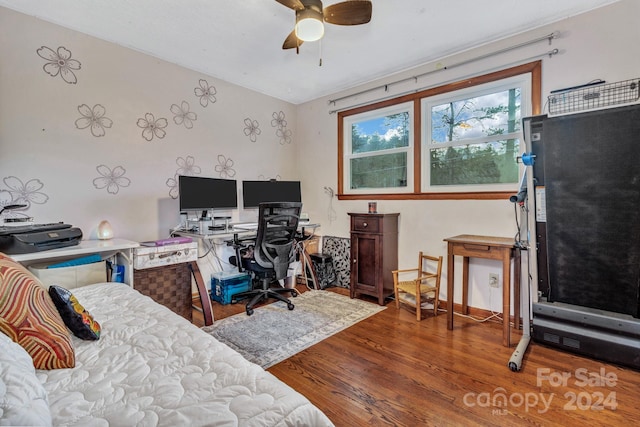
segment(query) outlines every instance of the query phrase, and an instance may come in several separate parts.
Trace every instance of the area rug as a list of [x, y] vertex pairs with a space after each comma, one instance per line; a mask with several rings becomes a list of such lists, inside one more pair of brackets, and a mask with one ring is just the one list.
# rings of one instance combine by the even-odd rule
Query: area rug
[[266, 369], [319, 342], [385, 309], [386, 307], [324, 290], [309, 290], [290, 300], [296, 305], [293, 311], [288, 310], [286, 304], [280, 301], [257, 308], [252, 316], [247, 316], [244, 312], [224, 319], [214, 321], [213, 325], [201, 328], [206, 332], [233, 348], [249, 360]]

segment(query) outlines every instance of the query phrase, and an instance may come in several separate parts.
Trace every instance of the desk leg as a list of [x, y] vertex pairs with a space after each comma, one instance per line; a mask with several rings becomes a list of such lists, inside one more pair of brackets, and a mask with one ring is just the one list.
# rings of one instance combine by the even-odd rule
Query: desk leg
[[510, 272], [511, 249], [505, 249], [503, 252], [503, 257], [502, 261], [503, 265], [503, 333], [503, 345], [509, 347], [510, 345], [510, 289], [511, 285]]
[[519, 331], [520, 327], [520, 318], [521, 296], [521, 251], [519, 248], [515, 248], [514, 251], [514, 329]]
[[453, 321], [454, 293], [454, 258], [452, 244], [451, 242], [448, 242], [447, 269], [447, 328], [452, 331], [453, 327]]
[[205, 327], [213, 324], [212, 306], [210, 298], [207, 292], [207, 289], [204, 282], [198, 266], [196, 261], [190, 261], [188, 265], [196, 283], [202, 307]]
[[469, 268], [469, 257], [465, 256], [463, 258], [463, 267], [462, 290], [462, 314], [467, 315], [469, 314], [468, 303], [468, 290]]

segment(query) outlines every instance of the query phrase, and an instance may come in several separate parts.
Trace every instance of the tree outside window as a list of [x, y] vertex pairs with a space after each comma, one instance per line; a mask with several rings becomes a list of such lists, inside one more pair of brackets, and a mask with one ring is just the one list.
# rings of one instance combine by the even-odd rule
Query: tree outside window
[[521, 90], [517, 87], [488, 94], [452, 101], [431, 106], [430, 111], [431, 117], [429, 157], [430, 185], [435, 186], [518, 183], [519, 170], [516, 159], [519, 154], [519, 136], [521, 113]]

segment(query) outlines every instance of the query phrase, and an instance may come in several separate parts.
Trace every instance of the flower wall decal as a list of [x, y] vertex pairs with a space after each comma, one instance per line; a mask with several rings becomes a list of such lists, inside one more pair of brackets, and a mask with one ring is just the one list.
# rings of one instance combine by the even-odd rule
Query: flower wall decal
[[179, 185], [178, 187], [179, 181], [178, 174], [176, 174], [171, 178], [166, 179], [166, 184], [169, 188], [169, 194], [170, 198], [175, 199], [179, 198]]
[[93, 136], [100, 137], [105, 135], [105, 128], [111, 128], [113, 123], [112, 120], [106, 117], [106, 109], [101, 104], [97, 104], [92, 108], [85, 104], [78, 106], [78, 110], [82, 116], [74, 122], [77, 129], [85, 129], [89, 127]]
[[291, 130], [282, 128], [284, 129], [277, 129], [275, 134], [279, 137], [281, 146], [282, 145], [286, 144], [284, 143], [290, 144], [292, 140], [291, 137]]
[[179, 180], [178, 176], [181, 175], [191, 176], [201, 174], [201, 168], [195, 164], [195, 159], [191, 156], [187, 156], [186, 158], [178, 157], [176, 161], [178, 168], [175, 174], [172, 178], [167, 178], [166, 184], [169, 188], [169, 196], [173, 199], [178, 198], [179, 194]]
[[107, 192], [110, 194], [118, 194], [120, 187], [128, 187], [131, 182], [129, 178], [125, 177], [126, 171], [122, 166], [116, 166], [112, 171], [107, 165], [100, 165], [95, 168], [101, 176], [93, 180], [93, 184], [96, 189], [102, 189], [107, 188]]
[[216, 96], [215, 98], [216, 91], [215, 87], [211, 86], [206, 80], [200, 78], [199, 83], [199, 87], [194, 88], [194, 93], [199, 99], [200, 105], [206, 108], [209, 103], [216, 103]]
[[69, 50], [62, 46], [57, 49], [57, 52], [46, 46], [43, 46], [36, 50], [37, 55], [49, 62], [43, 66], [43, 70], [48, 74], [53, 77], [60, 75], [65, 82], [69, 84], [77, 84], [77, 78], [73, 70], [79, 70], [81, 67], [81, 63], [75, 59], [71, 59], [72, 54]]
[[18, 178], [14, 176], [9, 176], [2, 179], [7, 188], [11, 196], [11, 203], [27, 204], [27, 209], [31, 207], [31, 204], [45, 204], [49, 198], [46, 194], [40, 191], [45, 186], [39, 179], [32, 179], [24, 183]]
[[153, 140], [154, 135], [160, 139], [164, 138], [166, 133], [163, 129], [168, 125], [167, 118], [159, 118], [156, 120], [153, 114], [149, 113], [145, 113], [145, 118], [139, 118], [137, 121], [137, 126], [143, 129], [142, 135], [145, 140], [149, 141]]
[[199, 166], [195, 165], [195, 161], [193, 156], [187, 156], [184, 160], [181, 156], [176, 159], [176, 163], [179, 167], [175, 174], [180, 175], [186, 175], [191, 176], [196, 175], [201, 173], [201, 169]]
[[256, 142], [257, 138], [257, 136], [262, 132], [259, 128], [259, 124], [256, 120], [252, 120], [249, 118], [245, 118], [244, 121], [245, 126], [244, 130], [244, 134], [249, 137], [252, 142]]
[[221, 178], [231, 178], [235, 176], [236, 172], [233, 168], [234, 163], [232, 159], [227, 158], [223, 155], [218, 155], [217, 160], [218, 158], [218, 165], [215, 166], [215, 171], [218, 172]]
[[282, 111], [278, 112], [274, 112], [272, 115], [273, 118], [271, 122], [272, 127], [281, 128], [286, 128], [287, 124], [284, 113]]
[[191, 129], [193, 126], [193, 121], [197, 120], [197, 114], [194, 112], [190, 112], [190, 104], [186, 101], [182, 101], [181, 106], [179, 106], [176, 104], [172, 104], [170, 108], [171, 111], [174, 115], [173, 121], [178, 125], [183, 124], [187, 129]]
[[258, 177], [259, 180], [263, 180], [267, 181], [272, 179], [277, 180], [281, 180], [281, 176], [278, 174], [274, 177], [276, 178], [266, 177], [264, 175], [260, 174]]
[[271, 125], [276, 128], [276, 135], [280, 140], [280, 144], [284, 145], [285, 143], [290, 144], [292, 140], [291, 138], [292, 132], [288, 129], [286, 129], [287, 123], [284, 113], [282, 111], [278, 112], [274, 112], [272, 115]]

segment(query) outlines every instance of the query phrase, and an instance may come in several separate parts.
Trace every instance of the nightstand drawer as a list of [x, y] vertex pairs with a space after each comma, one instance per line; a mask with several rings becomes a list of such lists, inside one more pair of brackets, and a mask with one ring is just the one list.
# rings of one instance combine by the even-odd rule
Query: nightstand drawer
[[352, 232], [358, 232], [379, 233], [381, 230], [381, 217], [377, 216], [361, 215], [363, 216], [352, 216], [352, 220], [351, 229]]

